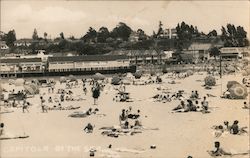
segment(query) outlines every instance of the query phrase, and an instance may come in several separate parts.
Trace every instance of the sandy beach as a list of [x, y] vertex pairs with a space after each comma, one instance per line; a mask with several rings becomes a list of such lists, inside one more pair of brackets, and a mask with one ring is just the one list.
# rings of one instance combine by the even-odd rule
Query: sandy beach
[[[30, 138], [22, 139], [0, 140], [0, 158], [14, 158], [18, 157], [27, 158], [49, 157], [62, 158], [82, 158], [89, 157], [89, 149], [94, 147], [97, 151], [94, 157], [120, 157], [185, 158], [190, 155], [196, 158], [209, 158], [208, 150], [212, 150], [214, 141], [220, 141], [224, 149], [233, 153], [239, 153], [248, 151], [250, 146], [249, 139], [249, 134], [241, 135], [235, 135], [227, 134], [215, 139], [211, 126], [221, 124], [226, 120], [231, 123], [235, 120], [239, 120], [239, 126], [247, 126], [247, 131], [249, 131], [249, 110], [242, 108], [244, 101], [248, 101], [248, 97], [244, 100], [232, 100], [219, 98], [226, 89], [227, 81], [235, 80], [242, 83], [242, 76], [238, 74], [225, 76], [221, 79], [216, 75], [216, 85], [210, 90], [206, 90], [203, 86], [206, 75], [204, 71], [204, 74], [200, 75], [196, 73], [189, 77], [182, 79], [176, 79], [177, 84], [169, 84], [170, 80], [166, 75], [162, 75], [163, 83], [159, 84], [139, 85], [127, 85], [126, 88], [134, 102], [116, 102], [112, 100], [117, 92], [111, 84], [107, 84], [101, 94], [98, 100], [98, 105], [93, 105], [93, 99], [89, 84], [87, 84], [88, 94], [84, 95], [82, 89], [82, 83], [79, 79], [79, 84], [77, 88], [72, 89], [73, 93], [80, 95], [85, 100], [79, 101], [64, 101], [61, 106], [80, 106], [80, 109], [72, 110], [49, 110], [48, 113], [42, 113], [39, 97], [42, 94], [47, 103], [48, 98], [57, 94], [48, 94], [48, 88], [40, 88], [40, 94], [36, 95], [32, 98], [27, 99], [32, 105], [29, 109], [29, 113], [23, 113], [21, 108], [13, 108], [13, 113], [0, 114], [1, 122], [5, 122], [5, 131], [14, 134], [21, 134], [25, 133]], [[167, 88], [172, 92], [176, 92], [179, 90], [185, 90], [186, 96], [190, 95], [192, 90], [198, 90], [201, 97], [211, 93], [217, 97], [207, 97], [211, 113], [203, 114], [201, 112], [173, 113], [171, 110], [179, 104], [180, 100], [174, 100], [165, 103], [152, 101], [152, 97], [159, 92], [156, 88], [161, 86]], [[116, 138], [101, 135], [99, 128], [110, 126], [119, 125], [119, 115], [122, 109], [127, 109], [131, 105], [134, 112], [139, 108], [141, 112], [141, 119], [143, 126], [150, 128], [157, 128], [160, 130], [144, 130], [139, 134], [123, 136]], [[85, 111], [91, 108], [99, 108], [99, 113], [105, 115], [94, 115], [84, 118], [72, 118], [67, 116], [75, 111]], [[82, 130], [89, 123], [95, 125], [93, 133], [86, 133]], [[57, 81], [55, 88], [55, 93], [59, 87], [64, 88], [66, 83], [61, 84]], [[236, 158], [248, 158], [249, 155], [233, 156]], [[156, 149], [150, 149], [150, 145], [155, 145]], [[2, 83], [5, 89], [7, 83]], [[112, 149], [107, 148], [112, 143]]]

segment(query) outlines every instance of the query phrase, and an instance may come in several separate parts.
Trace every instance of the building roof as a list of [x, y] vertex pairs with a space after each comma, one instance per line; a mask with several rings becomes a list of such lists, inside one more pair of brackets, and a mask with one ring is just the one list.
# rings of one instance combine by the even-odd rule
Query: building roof
[[193, 60], [194, 58], [191, 54], [187, 54], [181, 53], [180, 56], [182, 60]]
[[238, 48], [239, 47], [224, 47], [220, 49], [221, 54], [235, 54], [236, 52], [236, 54], [240, 52]]
[[209, 50], [212, 46], [212, 44], [210, 43], [192, 43], [188, 48], [188, 50]]
[[[117, 54], [121, 55], [136, 56], [153, 56], [151, 55], [155, 56], [159, 54], [158, 53], [156, 50], [152, 49], [147, 49], [149, 50], [118, 50], [112, 51], [108, 54], [113, 55], [117, 55]], [[158, 52], [161, 54], [164, 54], [164, 52], [162, 51]]]
[[33, 39], [20, 39], [13, 42], [16, 43], [28, 43], [26, 42], [31, 43], [33, 42]]
[[1, 41], [0, 39], [0, 45], [6, 45], [6, 42], [5, 41]]
[[54, 62], [67, 61], [71, 61], [75, 62], [80, 61], [113, 61], [118, 60], [127, 59], [128, 57], [124, 55], [88, 55], [84, 56], [71, 56], [55, 57], [50, 57], [48, 58], [48, 62]]
[[11, 59], [0, 59], [0, 63], [18, 63], [33, 62], [42, 62], [41, 58], [13, 58]]

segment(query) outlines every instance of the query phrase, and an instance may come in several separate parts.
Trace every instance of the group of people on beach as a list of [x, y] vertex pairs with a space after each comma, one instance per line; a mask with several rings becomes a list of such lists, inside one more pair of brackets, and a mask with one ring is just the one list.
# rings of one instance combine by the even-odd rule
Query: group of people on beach
[[[119, 114], [119, 119], [120, 125], [122, 128], [127, 129], [132, 128], [138, 126], [142, 126], [140, 119], [140, 110], [138, 109], [136, 113], [134, 113], [132, 112], [132, 108], [130, 105], [129, 109], [125, 110], [126, 109], [122, 109], [122, 111], [120, 115]], [[134, 123], [131, 123], [131, 120], [134, 120]]]
[[202, 101], [199, 104], [199, 95], [198, 91], [192, 91], [191, 95], [189, 99], [184, 100], [182, 94], [178, 93], [175, 96], [175, 97], [180, 98], [180, 104], [172, 110], [178, 112], [192, 112], [190, 111], [196, 112], [198, 111], [204, 113], [209, 113], [208, 108], [209, 108], [208, 105], [207, 97], [205, 96], [204, 96]]
[[211, 128], [215, 130], [214, 136], [215, 134], [215, 137], [219, 137], [224, 133], [226, 132], [234, 135], [240, 135], [245, 133], [249, 133], [246, 130], [247, 127], [242, 127], [240, 128], [238, 124], [240, 122], [237, 120], [235, 120], [232, 125], [231, 124], [230, 126], [228, 121], [224, 121], [223, 125], [216, 125]]

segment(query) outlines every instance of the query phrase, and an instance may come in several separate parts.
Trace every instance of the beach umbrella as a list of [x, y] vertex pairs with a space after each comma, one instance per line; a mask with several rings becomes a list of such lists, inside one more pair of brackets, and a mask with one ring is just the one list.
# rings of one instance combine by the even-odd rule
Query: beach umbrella
[[250, 75], [250, 66], [247, 66], [245, 69], [245, 70], [247, 73], [247, 75]]
[[235, 81], [228, 81], [227, 86], [228, 90], [229, 89], [234, 85], [237, 84], [241, 84], [239, 82]]
[[134, 77], [132, 73], [128, 72], [130, 73], [127, 73], [126, 77], [129, 78], [133, 78]]
[[140, 79], [142, 76], [142, 72], [141, 71], [137, 71], [134, 73], [134, 77], [137, 79]]
[[34, 95], [34, 94], [38, 94], [39, 93], [39, 89], [37, 85], [33, 84], [28, 84], [30, 85], [24, 85], [24, 88], [27, 93]]
[[97, 73], [91, 77], [95, 80], [104, 80], [106, 78], [103, 74], [99, 73]]
[[114, 76], [111, 80], [111, 84], [115, 85], [119, 85], [121, 82], [121, 78], [117, 76]]
[[69, 75], [68, 78], [70, 81], [76, 81], [77, 79], [75, 76], [71, 75]]
[[231, 65], [230, 65], [225, 68], [228, 72], [235, 72], [235, 68]]
[[39, 81], [36, 79], [34, 79], [30, 82], [37, 85], [39, 85]]
[[229, 89], [230, 95], [233, 99], [245, 99], [247, 97], [248, 93], [247, 94], [247, 89], [246, 87], [239, 84], [235, 84]]
[[208, 86], [215, 86], [216, 83], [216, 79], [212, 76], [208, 76], [203, 80], [205, 81], [205, 85]]
[[150, 71], [150, 75], [153, 76], [157, 75], [156, 74], [156, 72], [154, 71]]
[[66, 77], [62, 77], [64, 76], [60, 77], [59, 81], [62, 82], [66, 82], [67, 78], [66, 80]]
[[11, 85], [15, 83], [15, 80], [11, 79], [10, 80], [9, 78], [8, 83]]
[[243, 70], [242, 72], [242, 76], [248, 76], [249, 75], [246, 70]]
[[188, 76], [193, 75], [194, 74], [192, 70], [187, 70], [187, 72], [186, 72]]
[[14, 84], [17, 86], [22, 86], [24, 83], [25, 82], [24, 79], [16, 79]]

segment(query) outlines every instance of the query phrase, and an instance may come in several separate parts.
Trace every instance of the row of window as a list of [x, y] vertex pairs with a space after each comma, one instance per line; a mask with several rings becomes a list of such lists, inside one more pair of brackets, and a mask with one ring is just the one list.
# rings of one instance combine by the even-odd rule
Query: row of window
[[69, 69], [51, 69], [48, 71], [53, 72], [61, 72], [76, 71], [89, 71], [104, 70], [113, 70], [126, 69], [129, 67], [125, 66], [123, 67], [104, 67], [90, 68], [83, 68]]

